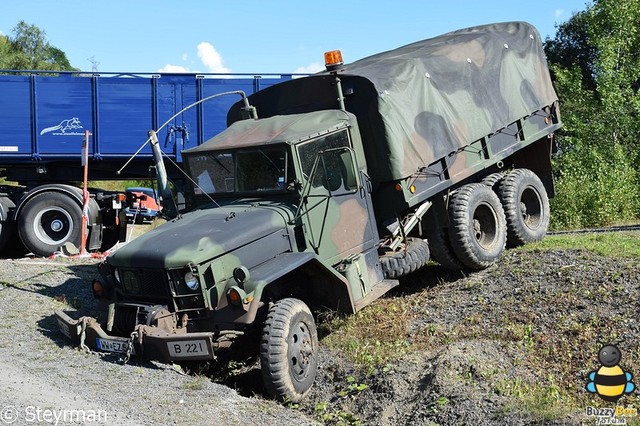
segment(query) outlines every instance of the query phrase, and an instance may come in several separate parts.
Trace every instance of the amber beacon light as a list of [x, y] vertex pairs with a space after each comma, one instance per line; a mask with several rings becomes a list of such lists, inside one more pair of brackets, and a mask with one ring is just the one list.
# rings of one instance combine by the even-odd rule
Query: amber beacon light
[[340, 50], [329, 51], [324, 53], [325, 62], [325, 66], [328, 71], [335, 71], [343, 65], [342, 55]]

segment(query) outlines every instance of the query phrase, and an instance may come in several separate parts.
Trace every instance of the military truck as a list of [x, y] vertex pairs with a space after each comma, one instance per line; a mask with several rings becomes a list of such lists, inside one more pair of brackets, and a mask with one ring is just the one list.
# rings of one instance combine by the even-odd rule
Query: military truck
[[347, 314], [357, 312], [398, 284], [398, 278], [420, 269], [431, 257], [447, 268], [484, 269], [499, 260], [507, 242], [518, 245], [543, 238], [547, 230], [553, 183], [550, 161], [554, 132], [561, 127], [558, 105], [537, 31], [525, 22], [509, 22], [463, 29], [344, 65], [338, 51], [326, 53], [327, 72], [276, 84], [233, 105], [228, 113], [228, 128], [202, 145], [183, 151], [184, 164], [191, 180], [188, 210], [109, 255], [99, 268], [103, 278], [92, 283], [94, 294], [107, 308], [105, 321], [56, 312], [61, 331], [76, 342], [94, 349], [174, 362], [213, 360], [227, 348], [258, 356], [266, 390], [277, 399], [299, 401], [312, 387], [318, 365], [318, 341], [313, 313], [326, 309]]

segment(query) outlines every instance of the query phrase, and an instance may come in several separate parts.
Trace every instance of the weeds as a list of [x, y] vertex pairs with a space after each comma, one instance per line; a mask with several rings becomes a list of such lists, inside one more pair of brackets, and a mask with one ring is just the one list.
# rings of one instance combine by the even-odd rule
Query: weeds
[[203, 376], [195, 376], [195, 377], [182, 385], [181, 388], [185, 390], [192, 391], [199, 391], [204, 390], [206, 386], [207, 378]]

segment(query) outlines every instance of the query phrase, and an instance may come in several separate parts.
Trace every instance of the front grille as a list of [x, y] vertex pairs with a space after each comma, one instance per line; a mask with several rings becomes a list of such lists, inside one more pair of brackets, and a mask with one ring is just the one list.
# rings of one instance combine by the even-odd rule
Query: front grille
[[135, 297], [141, 297], [153, 299], [163, 299], [165, 300], [171, 296], [165, 271], [152, 269], [124, 269], [121, 271], [122, 287], [125, 295]]

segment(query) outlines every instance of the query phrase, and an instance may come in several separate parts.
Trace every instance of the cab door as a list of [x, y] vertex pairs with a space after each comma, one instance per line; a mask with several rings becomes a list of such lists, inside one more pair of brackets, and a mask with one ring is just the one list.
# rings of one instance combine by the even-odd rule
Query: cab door
[[377, 244], [378, 236], [374, 218], [372, 212], [370, 194], [363, 184], [363, 179], [358, 174], [350, 139], [348, 128], [344, 128], [298, 144], [297, 151], [299, 166], [302, 173], [302, 198], [299, 213], [302, 217], [306, 239], [316, 253], [330, 264], [334, 264], [351, 255], [367, 251]]

